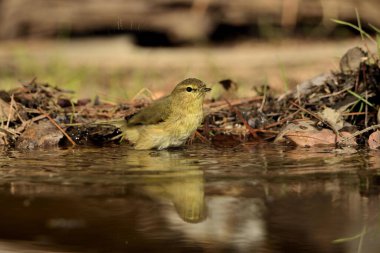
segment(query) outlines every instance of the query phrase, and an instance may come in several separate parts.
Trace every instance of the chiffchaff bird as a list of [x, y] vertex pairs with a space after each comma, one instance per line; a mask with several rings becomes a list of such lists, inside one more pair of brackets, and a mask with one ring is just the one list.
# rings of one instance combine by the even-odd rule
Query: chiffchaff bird
[[206, 93], [210, 91], [202, 81], [195, 78], [188, 78], [177, 84], [171, 94], [152, 103], [152, 104], [131, 116], [126, 118], [126, 123], [123, 129], [125, 137], [133, 144], [135, 149], [156, 149], [161, 150], [170, 147], [177, 147], [183, 145], [189, 137], [193, 134], [203, 121], [203, 101]]

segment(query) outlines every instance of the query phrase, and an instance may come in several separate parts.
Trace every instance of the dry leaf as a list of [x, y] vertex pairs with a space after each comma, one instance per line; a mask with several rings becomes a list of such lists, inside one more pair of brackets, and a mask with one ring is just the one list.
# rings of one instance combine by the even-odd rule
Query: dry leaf
[[292, 132], [298, 132], [296, 131], [303, 132], [309, 132], [314, 130], [318, 131], [317, 130], [313, 125], [315, 124], [313, 121], [309, 120], [303, 120], [301, 121], [295, 121], [290, 123], [283, 128], [277, 136], [274, 142], [281, 142], [285, 141], [284, 137], [286, 137], [287, 133]]
[[[315, 130], [307, 132], [305, 131], [300, 132], [300, 131], [289, 132], [284, 136], [296, 144], [300, 146], [304, 146], [329, 145], [335, 145], [336, 143], [336, 137], [335, 133], [331, 130], [327, 129], [326, 129], [319, 130]], [[357, 145], [357, 144], [354, 139], [352, 139], [344, 143], [347, 145]], [[349, 134], [351, 133], [345, 132], [340, 133], [342, 134], [343, 138], [350, 138], [353, 135]], [[337, 141], [340, 141], [342, 138], [338, 136]]]
[[372, 149], [379, 149], [380, 145], [380, 131], [378, 130], [374, 132], [369, 136], [368, 140], [368, 144], [371, 150]]
[[[339, 135], [336, 141], [336, 136], [333, 130], [327, 129], [318, 130], [314, 125], [314, 122], [310, 120], [304, 120], [302, 121], [295, 121], [287, 125], [278, 135], [274, 141], [277, 142], [284, 141], [284, 138], [288, 139], [295, 143], [296, 145], [305, 147], [305, 146], [328, 145], [335, 145], [337, 140], [339, 142], [344, 138], [349, 138], [353, 135], [345, 131], [340, 133], [341, 137]], [[352, 138], [345, 141], [345, 145], [349, 146], [353, 146], [357, 145], [357, 144], [354, 138]]]

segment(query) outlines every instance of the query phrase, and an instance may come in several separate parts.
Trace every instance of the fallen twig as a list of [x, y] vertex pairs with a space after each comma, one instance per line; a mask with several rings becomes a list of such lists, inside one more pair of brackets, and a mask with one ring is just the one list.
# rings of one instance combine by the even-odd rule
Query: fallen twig
[[37, 79], [37, 77], [33, 77], [28, 83], [23, 83], [22, 85], [25, 87], [31, 86], [33, 83], [34, 85]]
[[53, 120], [48, 113], [45, 112], [41, 109], [39, 109], [41, 113], [42, 113], [48, 118], [50, 122], [58, 128], [58, 130], [60, 130], [70, 142], [73, 145], [71, 146], [76, 146], [76, 144], [68, 134]]
[[9, 134], [14, 135], [18, 135], [21, 134], [11, 128], [0, 128], [0, 132], [8, 133]]
[[210, 144], [210, 141], [206, 138], [200, 133], [197, 131], [195, 132], [195, 136], [199, 138], [203, 143]]
[[38, 116], [37, 116], [29, 120], [25, 121], [22, 122], [21, 126], [20, 126], [14, 130], [17, 131], [15, 132], [21, 133], [29, 123], [35, 122], [40, 120], [47, 117], [45, 116], [47, 115], [43, 114]]
[[231, 110], [235, 112], [238, 117], [243, 123], [246, 128], [251, 134], [254, 138], [258, 138], [257, 134], [256, 133], [257, 131], [251, 127], [248, 123], [244, 118], [240, 111], [235, 108], [235, 107], [231, 105], [229, 101], [226, 98], [225, 100], [229, 106]]
[[281, 120], [277, 122], [275, 122], [271, 124], [264, 126], [264, 129], [268, 129], [282, 124], [288, 120], [292, 118], [302, 110], [298, 109], [297, 111], [289, 115]]
[[321, 96], [318, 97], [319, 100], [322, 100], [320, 99], [331, 97], [336, 96], [342, 93], [352, 89], [353, 87], [353, 85], [351, 85], [339, 91], [329, 94]]
[[340, 115], [345, 116], [351, 116], [364, 115], [367, 113], [365, 112], [346, 112], [348, 113], [343, 113]]
[[358, 131], [353, 134], [352, 135], [352, 136], [344, 138], [340, 141], [339, 140], [339, 144], [343, 144], [352, 139], [366, 132], [377, 129], [380, 129], [380, 124], [376, 124], [378, 125], [373, 125], [362, 130]]
[[9, 124], [11, 120], [11, 118], [13, 111], [14, 97], [13, 93], [11, 96], [11, 100], [9, 108], [8, 118], [7, 119], [6, 128], [9, 128]]

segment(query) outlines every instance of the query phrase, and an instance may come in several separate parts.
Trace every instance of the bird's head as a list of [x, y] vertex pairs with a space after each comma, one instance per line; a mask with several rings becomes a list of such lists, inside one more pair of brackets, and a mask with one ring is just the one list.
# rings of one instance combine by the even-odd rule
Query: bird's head
[[181, 104], [191, 103], [197, 101], [202, 101], [205, 96], [207, 92], [211, 91], [211, 88], [207, 88], [205, 83], [198, 79], [194, 78], [189, 78], [179, 82], [173, 91], [172, 90], [171, 96], [173, 96], [173, 99], [177, 100], [181, 102]]

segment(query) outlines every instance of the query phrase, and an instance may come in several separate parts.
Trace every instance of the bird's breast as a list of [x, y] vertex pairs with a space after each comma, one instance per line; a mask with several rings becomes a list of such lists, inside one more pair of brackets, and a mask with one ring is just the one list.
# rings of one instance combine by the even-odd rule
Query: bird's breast
[[179, 137], [183, 137], [186, 138], [192, 134], [199, 126], [202, 122], [203, 118], [203, 112], [201, 111], [202, 112], [190, 113], [180, 117], [178, 117], [172, 121], [172, 127], [173, 133]]

